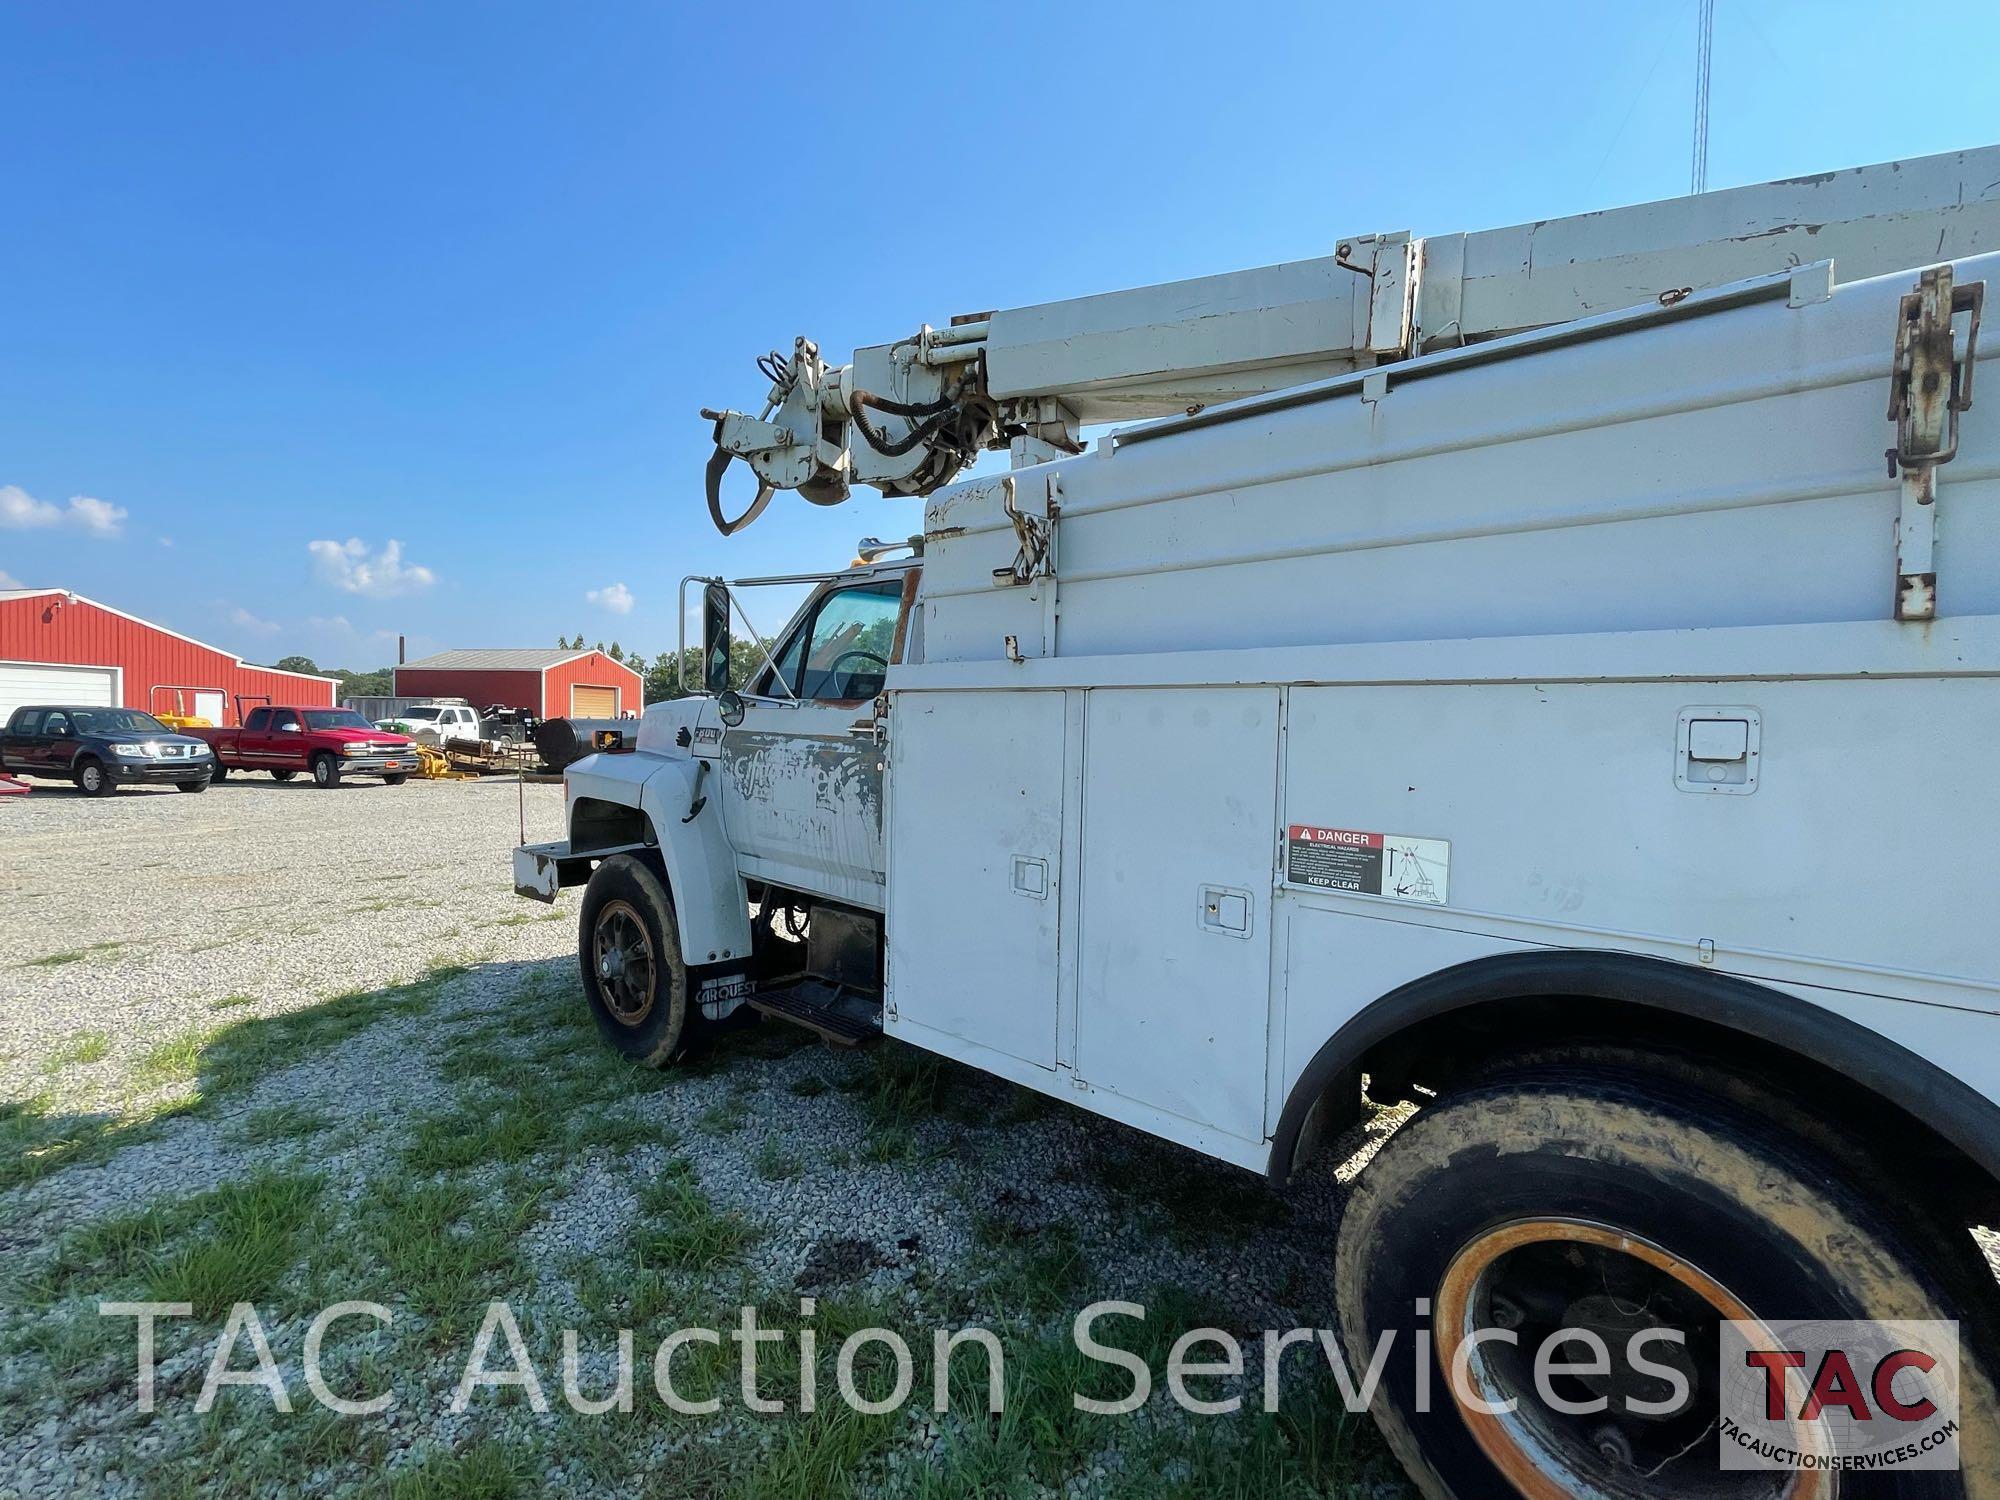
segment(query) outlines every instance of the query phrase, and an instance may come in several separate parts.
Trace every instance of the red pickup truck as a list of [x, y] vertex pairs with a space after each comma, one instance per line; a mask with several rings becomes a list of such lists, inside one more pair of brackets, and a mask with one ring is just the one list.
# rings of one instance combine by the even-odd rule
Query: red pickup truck
[[245, 711], [241, 728], [189, 728], [185, 732], [207, 741], [214, 754], [214, 779], [221, 780], [232, 770], [267, 771], [278, 781], [288, 781], [301, 772], [309, 773], [317, 787], [329, 788], [354, 775], [379, 776], [386, 785], [402, 785], [418, 764], [415, 744], [406, 736], [377, 729], [353, 710], [316, 707], [260, 706]]

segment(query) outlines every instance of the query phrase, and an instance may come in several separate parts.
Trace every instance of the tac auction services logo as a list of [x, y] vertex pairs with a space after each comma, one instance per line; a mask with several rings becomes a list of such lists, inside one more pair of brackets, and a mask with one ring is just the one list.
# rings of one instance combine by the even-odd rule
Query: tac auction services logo
[[1954, 1470], [1958, 1468], [1959, 1365], [1957, 1323], [1946, 1321], [1802, 1321], [1724, 1322], [1720, 1344], [1720, 1468], [1727, 1470]]

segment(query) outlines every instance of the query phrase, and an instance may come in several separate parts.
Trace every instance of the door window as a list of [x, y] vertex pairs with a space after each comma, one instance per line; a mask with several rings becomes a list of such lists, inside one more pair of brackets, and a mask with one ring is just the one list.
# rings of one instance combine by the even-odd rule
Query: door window
[[72, 733], [68, 715], [60, 710], [50, 712], [44, 722], [43, 733], [48, 736], [66, 736]]
[[31, 736], [42, 732], [41, 727], [44, 714], [42, 710], [36, 709], [21, 710], [11, 730], [15, 734]]
[[895, 579], [827, 594], [816, 613], [806, 651], [799, 694], [805, 700], [848, 701], [872, 698], [882, 691], [891, 655], [902, 590], [900, 580]]
[[270, 726], [274, 731], [281, 732], [297, 731], [300, 727], [296, 713], [290, 710], [272, 710]]

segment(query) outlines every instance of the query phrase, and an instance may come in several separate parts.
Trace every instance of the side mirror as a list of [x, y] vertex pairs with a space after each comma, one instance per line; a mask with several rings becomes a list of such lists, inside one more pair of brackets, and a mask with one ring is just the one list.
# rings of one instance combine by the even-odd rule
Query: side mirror
[[734, 727], [741, 723], [745, 715], [745, 704], [740, 694], [732, 690], [726, 689], [718, 693], [716, 701], [719, 715], [725, 726]]
[[727, 587], [719, 583], [709, 583], [704, 590], [702, 647], [703, 655], [702, 681], [706, 692], [719, 696], [729, 688], [730, 660], [730, 599]]

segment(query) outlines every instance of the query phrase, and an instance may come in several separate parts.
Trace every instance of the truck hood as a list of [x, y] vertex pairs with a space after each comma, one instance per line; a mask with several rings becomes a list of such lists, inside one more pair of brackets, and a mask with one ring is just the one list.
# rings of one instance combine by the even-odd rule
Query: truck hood
[[403, 748], [413, 743], [407, 736], [391, 731], [376, 729], [364, 730], [341, 728], [311, 731], [320, 738], [342, 744], [360, 742], [379, 745], [385, 748]]
[[152, 744], [207, 748], [207, 742], [197, 737], [169, 732], [120, 731], [85, 736], [109, 744]]

